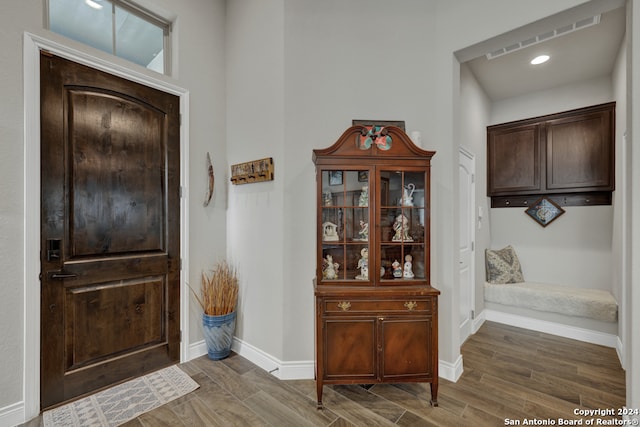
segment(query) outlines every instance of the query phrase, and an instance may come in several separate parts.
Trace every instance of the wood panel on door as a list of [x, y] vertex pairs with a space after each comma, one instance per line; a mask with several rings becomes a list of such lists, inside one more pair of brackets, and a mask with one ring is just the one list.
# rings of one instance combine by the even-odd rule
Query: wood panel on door
[[177, 362], [180, 354], [180, 178], [179, 97], [42, 52], [41, 60], [41, 405], [44, 409]]

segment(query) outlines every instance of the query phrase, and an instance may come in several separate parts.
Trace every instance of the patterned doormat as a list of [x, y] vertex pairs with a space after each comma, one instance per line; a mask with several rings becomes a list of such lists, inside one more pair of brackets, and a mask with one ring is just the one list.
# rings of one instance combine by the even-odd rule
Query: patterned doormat
[[200, 386], [177, 366], [169, 367], [129, 381], [43, 413], [44, 427], [76, 426], [80, 427], [97, 426], [118, 426], [142, 414], [180, 397], [198, 388]]

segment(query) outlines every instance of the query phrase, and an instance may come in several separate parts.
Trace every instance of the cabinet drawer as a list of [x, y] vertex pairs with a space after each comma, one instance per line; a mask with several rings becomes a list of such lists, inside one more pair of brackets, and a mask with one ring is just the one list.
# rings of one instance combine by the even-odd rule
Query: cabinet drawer
[[416, 298], [406, 297], [408, 298], [390, 300], [386, 299], [376, 300], [340, 299], [332, 299], [324, 301], [324, 312], [328, 314], [333, 313], [338, 313], [342, 314], [351, 313], [388, 313], [432, 313], [432, 298]]

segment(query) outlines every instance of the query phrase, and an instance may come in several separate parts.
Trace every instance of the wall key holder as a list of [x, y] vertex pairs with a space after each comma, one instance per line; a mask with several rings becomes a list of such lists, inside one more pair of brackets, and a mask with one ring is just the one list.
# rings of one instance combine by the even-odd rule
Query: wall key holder
[[274, 167], [272, 158], [266, 158], [253, 161], [231, 165], [231, 182], [235, 185], [245, 184], [266, 181], [274, 180]]

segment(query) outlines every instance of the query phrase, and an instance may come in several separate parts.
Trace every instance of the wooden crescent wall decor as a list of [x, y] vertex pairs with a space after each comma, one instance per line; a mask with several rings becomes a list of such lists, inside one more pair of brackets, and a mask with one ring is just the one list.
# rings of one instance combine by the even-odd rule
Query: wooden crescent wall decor
[[214, 172], [209, 152], [207, 152], [207, 156], [206, 158], [207, 164], [208, 182], [208, 186], [205, 198], [204, 205], [205, 207], [209, 205], [214, 191]]

